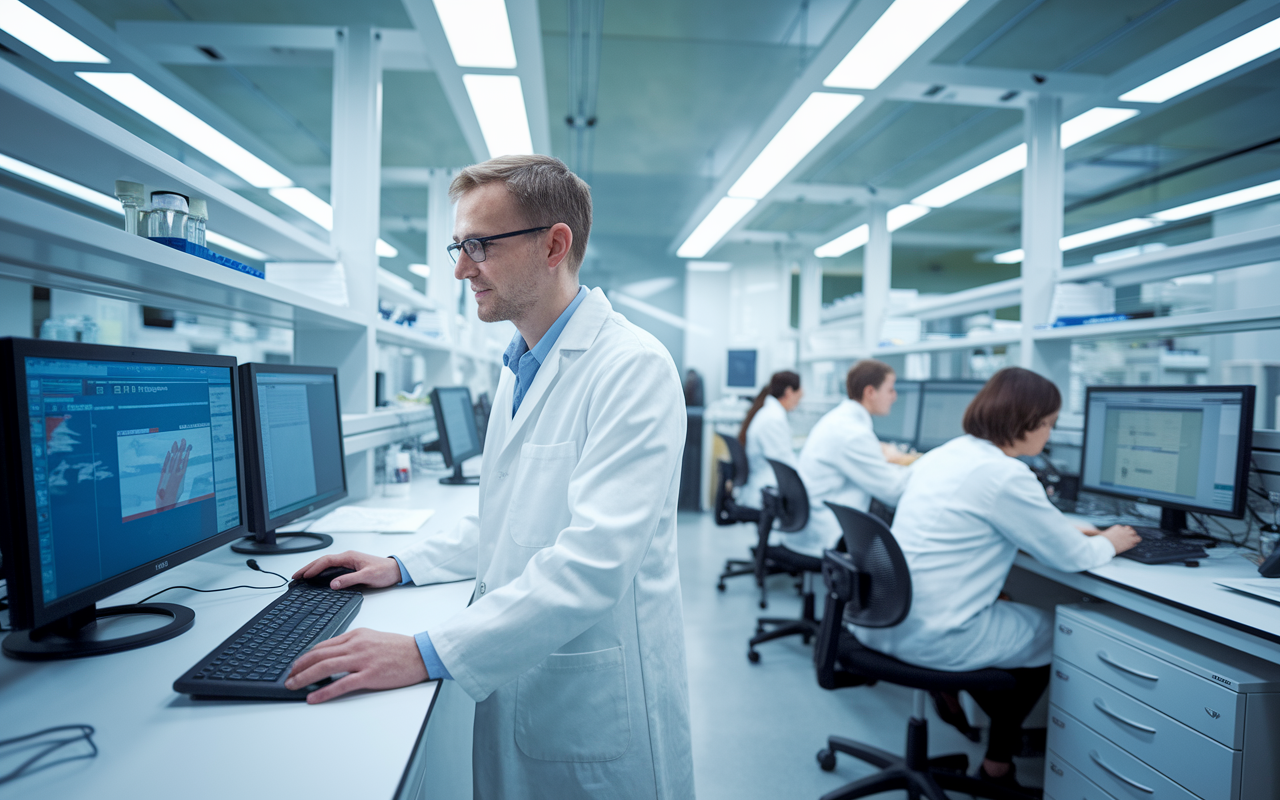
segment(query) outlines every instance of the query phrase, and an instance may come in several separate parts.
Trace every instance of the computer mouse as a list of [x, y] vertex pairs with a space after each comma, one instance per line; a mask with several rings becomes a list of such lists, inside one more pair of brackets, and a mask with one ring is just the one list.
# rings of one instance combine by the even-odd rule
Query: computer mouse
[[329, 588], [332, 580], [337, 577], [355, 572], [356, 570], [347, 567], [337, 566], [333, 566], [323, 570], [319, 573], [313, 576], [302, 579], [309, 585], [320, 588]]
[[1191, 568], [1196, 568], [1200, 567], [1200, 562], [1197, 560], [1188, 560], [1184, 562], [1184, 566]]

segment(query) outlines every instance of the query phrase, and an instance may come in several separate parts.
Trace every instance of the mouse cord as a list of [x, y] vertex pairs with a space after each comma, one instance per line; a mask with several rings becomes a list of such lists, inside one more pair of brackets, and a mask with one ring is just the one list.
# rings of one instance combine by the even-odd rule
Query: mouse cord
[[156, 592], [139, 601], [134, 605], [140, 605], [165, 592], [176, 589], [184, 589], [197, 592], [208, 593], [227, 591], [237, 589], [246, 589], [265, 590], [281, 588], [289, 583], [289, 579], [282, 575], [261, 568], [254, 559], [248, 559], [246, 563], [248, 567], [254, 570], [275, 576], [281, 579], [282, 583], [271, 586], [263, 586], [241, 585], [212, 589], [203, 589], [187, 586], [171, 586]]

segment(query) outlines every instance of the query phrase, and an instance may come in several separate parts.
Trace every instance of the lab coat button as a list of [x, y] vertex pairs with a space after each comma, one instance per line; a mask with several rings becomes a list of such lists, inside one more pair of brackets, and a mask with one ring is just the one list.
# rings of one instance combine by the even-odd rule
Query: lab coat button
[[479, 593], [483, 595], [485, 593], [486, 589], [485, 583], [482, 581], [479, 585]]

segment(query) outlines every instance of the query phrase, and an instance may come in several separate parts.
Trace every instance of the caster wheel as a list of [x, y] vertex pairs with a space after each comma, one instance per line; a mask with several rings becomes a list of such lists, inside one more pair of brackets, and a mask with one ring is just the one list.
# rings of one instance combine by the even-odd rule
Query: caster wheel
[[816, 755], [819, 766], [824, 771], [830, 772], [834, 770], [836, 765], [836, 758], [835, 753], [827, 749], [821, 749]]
[[716, 587], [718, 591], [723, 592], [727, 591], [726, 590], [726, 585], [722, 582], [718, 583]]
[[748, 651], [748, 660], [752, 663], [758, 663], [760, 659], [760, 656], [758, 652], [753, 650]]

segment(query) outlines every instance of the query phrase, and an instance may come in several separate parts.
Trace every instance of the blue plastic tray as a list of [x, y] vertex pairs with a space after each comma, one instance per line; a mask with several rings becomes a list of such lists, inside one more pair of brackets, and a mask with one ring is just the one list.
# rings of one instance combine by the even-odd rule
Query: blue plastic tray
[[201, 258], [214, 263], [252, 276], [261, 279], [265, 279], [265, 272], [260, 269], [250, 266], [212, 251], [207, 248], [193, 243], [184, 238], [172, 237], [148, 237], [153, 241], [160, 243], [172, 248]]

